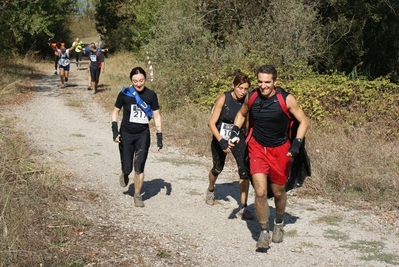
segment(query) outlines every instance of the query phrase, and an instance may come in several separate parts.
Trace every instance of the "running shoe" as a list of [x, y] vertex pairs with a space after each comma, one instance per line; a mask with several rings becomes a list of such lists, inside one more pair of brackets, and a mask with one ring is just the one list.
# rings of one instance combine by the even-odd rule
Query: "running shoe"
[[207, 188], [206, 195], [206, 201], [205, 199], [206, 204], [210, 205], [214, 205], [215, 198], [214, 193], [215, 192], [210, 192]]
[[137, 207], [144, 207], [144, 204], [142, 199], [142, 195], [139, 195], [135, 194], [134, 197], [134, 205]]
[[249, 211], [247, 207], [242, 207], [238, 213], [239, 217], [241, 217], [242, 220], [253, 220], [254, 218], [253, 214]]
[[284, 236], [284, 232], [283, 228], [284, 224], [284, 220], [283, 222], [278, 224], [275, 221], [274, 223], [274, 227], [272, 237], [272, 241], [275, 243], [279, 243], [283, 241]]
[[129, 178], [128, 174], [123, 174], [123, 172], [120, 176], [119, 182], [120, 180], [120, 184], [122, 187], [126, 187], [129, 183]]
[[257, 242], [257, 248], [267, 248], [269, 247], [270, 239], [270, 235], [268, 231], [266, 230], [262, 230], [260, 234], [259, 238]]

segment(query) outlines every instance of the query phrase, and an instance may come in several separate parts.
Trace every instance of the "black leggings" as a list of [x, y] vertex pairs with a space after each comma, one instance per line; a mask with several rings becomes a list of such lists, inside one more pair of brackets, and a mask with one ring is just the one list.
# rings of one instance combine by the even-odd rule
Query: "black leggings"
[[[244, 135], [240, 135], [240, 142], [236, 144], [232, 149], [232, 153], [235, 159], [238, 168], [238, 172], [240, 179], [250, 179], [249, 168], [248, 151]], [[223, 152], [222, 148], [220, 147], [219, 143], [214, 136], [211, 145], [211, 149], [213, 160], [213, 166], [211, 172], [214, 176], [218, 176], [222, 171], [224, 167], [227, 154]]]
[[91, 82], [95, 82], [98, 83], [99, 81], [100, 74], [101, 68], [97, 68], [95, 69], [90, 67]]
[[141, 133], [137, 134], [133, 134], [126, 132], [121, 129], [120, 136], [121, 134], [121, 142], [119, 144], [122, 172], [125, 174], [131, 174], [134, 165], [134, 171], [139, 174], [144, 172], [144, 169], [147, 158], [150, 145], [150, 133], [149, 128]]

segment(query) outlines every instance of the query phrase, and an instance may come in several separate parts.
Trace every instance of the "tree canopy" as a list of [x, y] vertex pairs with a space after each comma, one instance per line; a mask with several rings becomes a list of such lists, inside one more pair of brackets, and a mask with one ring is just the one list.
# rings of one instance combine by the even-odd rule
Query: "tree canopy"
[[[399, 82], [399, 2], [391, 0], [321, 0], [317, 1], [301, 0], [257, 0], [253, 1], [239, 0], [203, 0], [199, 1], [187, 0], [50, 0], [4, 0], [0, 5], [0, 53], [22, 55], [31, 51], [45, 52], [45, 40], [51, 37], [58, 41], [70, 40], [71, 20], [76, 19], [76, 15], [84, 14], [96, 20], [96, 29], [112, 52], [124, 50], [137, 52], [147, 45], [157, 44], [161, 52], [163, 43], [167, 44], [170, 36], [174, 36], [179, 40], [184, 40], [188, 30], [193, 43], [202, 43], [210, 51], [236, 51], [238, 56], [253, 62], [264, 58], [285, 66], [304, 64], [321, 73], [343, 72], [350, 77], [372, 79], [382, 76], [389, 76], [392, 81]], [[181, 11], [186, 12], [177, 17], [172, 14]], [[181, 23], [183, 28], [172, 27]], [[204, 43], [205, 36], [212, 37]], [[175, 5], [175, 10], [168, 8]], [[179, 46], [182, 42], [173, 44]], [[202, 38], [201, 42], [194, 41]]]

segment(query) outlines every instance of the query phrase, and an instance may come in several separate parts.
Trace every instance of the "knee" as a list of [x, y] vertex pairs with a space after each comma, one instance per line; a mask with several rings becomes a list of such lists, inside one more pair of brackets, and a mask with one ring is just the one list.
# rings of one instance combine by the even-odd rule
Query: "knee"
[[259, 189], [255, 189], [255, 194], [256, 198], [260, 198], [262, 199], [267, 197], [267, 190], [263, 188], [257, 188]]
[[275, 190], [275, 192], [273, 192], [274, 196], [276, 199], [280, 199], [284, 197], [285, 197], [286, 194], [285, 189], [286, 188], [282, 188], [278, 190]]
[[218, 168], [212, 168], [211, 171], [212, 175], [217, 176], [221, 173], [222, 170]]

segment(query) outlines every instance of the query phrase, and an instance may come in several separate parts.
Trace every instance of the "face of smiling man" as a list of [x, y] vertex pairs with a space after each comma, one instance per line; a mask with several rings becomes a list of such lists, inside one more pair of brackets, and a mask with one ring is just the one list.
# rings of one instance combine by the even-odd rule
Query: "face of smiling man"
[[262, 73], [258, 73], [258, 86], [260, 90], [261, 94], [264, 98], [269, 98], [275, 94], [275, 90], [274, 89], [277, 83], [277, 79], [275, 80], [273, 80], [273, 76], [272, 74]]

